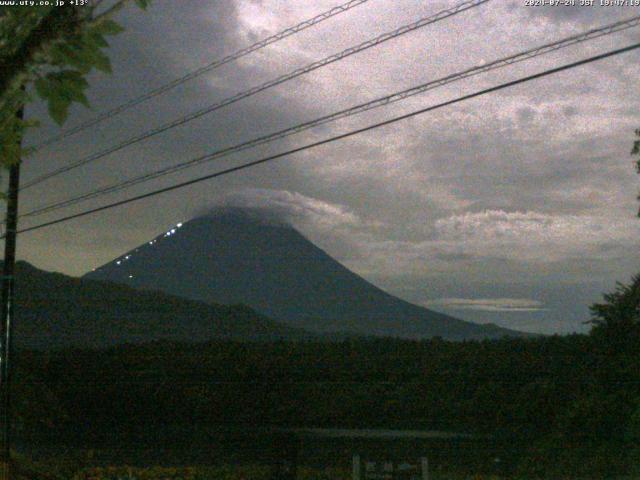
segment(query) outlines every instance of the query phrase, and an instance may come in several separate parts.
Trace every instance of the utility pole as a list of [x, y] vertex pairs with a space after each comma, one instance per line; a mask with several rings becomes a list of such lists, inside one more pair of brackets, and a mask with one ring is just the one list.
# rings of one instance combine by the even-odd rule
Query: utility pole
[[[1, 308], [2, 320], [1, 327], [2, 337], [0, 342], [2, 346], [0, 362], [1, 419], [3, 440], [0, 455], [0, 480], [11, 480], [11, 397], [10, 393], [11, 381], [11, 374], [10, 361], [13, 355], [12, 344], [12, 334], [14, 319], [14, 297], [15, 283], [14, 278], [15, 266], [17, 222], [20, 163], [19, 161], [9, 167], [9, 182], [7, 202], [5, 240], [2, 285]], [[21, 121], [23, 117], [22, 107], [17, 115]], [[21, 143], [22, 138], [16, 140]]]

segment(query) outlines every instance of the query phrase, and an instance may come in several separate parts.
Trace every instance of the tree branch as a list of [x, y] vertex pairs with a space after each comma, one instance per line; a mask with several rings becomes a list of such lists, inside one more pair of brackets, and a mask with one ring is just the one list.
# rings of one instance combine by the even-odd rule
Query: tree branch
[[32, 31], [16, 52], [5, 59], [0, 65], [0, 98], [6, 95], [12, 84], [27, 68], [34, 60], [34, 58], [47, 44], [67, 34], [79, 26], [79, 18], [77, 13], [77, 9], [57, 8], [53, 8]]

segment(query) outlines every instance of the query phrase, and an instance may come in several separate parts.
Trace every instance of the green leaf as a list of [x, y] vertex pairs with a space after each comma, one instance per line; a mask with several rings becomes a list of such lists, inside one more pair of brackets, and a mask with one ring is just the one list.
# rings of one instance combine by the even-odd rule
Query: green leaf
[[105, 48], [109, 46], [108, 42], [104, 38], [102, 34], [92, 29], [87, 31], [85, 35], [85, 41], [87, 42], [96, 49]]
[[90, 50], [87, 50], [83, 45], [79, 48], [66, 44], [59, 46], [61, 64], [67, 64], [77, 68], [84, 73], [88, 73], [93, 66], [94, 61], [93, 54]]
[[95, 24], [91, 29], [101, 35], [116, 35], [124, 31], [124, 28], [114, 21], [110, 19], [105, 19]]
[[144, 10], [149, 6], [150, 2], [150, 0], [135, 0], [136, 5], [140, 8]]
[[57, 80], [64, 83], [68, 83], [73, 86], [77, 88], [85, 88], [89, 85], [82, 73], [74, 70], [65, 70], [54, 75]]
[[75, 101], [80, 103], [88, 107], [89, 103], [84, 91], [88, 86], [88, 82], [84, 77], [82, 72], [75, 70], [65, 70], [60, 72], [53, 72], [48, 74], [44, 77], [39, 78], [36, 82], [36, 90], [39, 96], [48, 101], [48, 107], [50, 115], [58, 124], [62, 124], [66, 120], [70, 104]]
[[56, 96], [50, 98], [50, 100], [48, 104], [50, 116], [54, 119], [54, 121], [60, 125], [62, 125], [66, 119], [68, 115], [68, 109], [70, 102], [63, 98]]
[[97, 51], [94, 56], [94, 64], [95, 68], [105, 73], [111, 74], [112, 72], [111, 63], [109, 58], [105, 54], [100, 51]]
[[45, 77], [39, 77], [35, 82], [35, 86], [37, 94], [43, 99], [47, 99], [49, 92], [49, 80]]
[[89, 103], [87, 98], [83, 91], [81, 89], [73, 88], [67, 88], [66, 91], [70, 97], [72, 101], [75, 101], [82, 104], [83, 105], [88, 108], [89, 107]]
[[66, 58], [66, 54], [63, 49], [61, 44], [55, 44], [50, 47], [49, 56], [52, 65], [65, 65], [67, 62]]

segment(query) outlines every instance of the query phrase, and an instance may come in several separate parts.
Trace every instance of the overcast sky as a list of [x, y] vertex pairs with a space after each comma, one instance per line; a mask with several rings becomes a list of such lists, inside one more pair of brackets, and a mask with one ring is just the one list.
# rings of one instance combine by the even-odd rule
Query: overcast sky
[[[229, 176], [19, 237], [19, 257], [43, 268], [80, 276], [174, 225], [221, 203], [269, 208], [280, 213], [311, 240], [361, 276], [404, 299], [469, 320], [544, 333], [587, 331], [588, 305], [639, 270], [640, 219], [635, 218], [640, 182], [630, 155], [634, 129], [640, 126], [639, 53], [634, 52], [465, 102]], [[22, 211], [205, 153], [541, 44], [640, 13], [633, 7], [526, 7], [523, 0], [497, 0], [409, 34], [279, 86], [23, 192]], [[127, 31], [112, 41], [113, 76], [92, 75], [89, 95], [94, 112], [75, 106], [67, 126], [72, 126], [102, 111], [338, 4], [341, 0], [156, 0], [146, 13], [131, 7], [118, 14]], [[454, 1], [372, 0], [361, 6], [210, 73], [24, 160], [24, 182], [66, 163], [382, 33], [459, 3]], [[493, 72], [283, 140], [63, 211], [69, 213], [300, 145], [639, 40], [640, 29], [636, 28]], [[27, 114], [44, 120], [44, 126], [28, 138], [34, 144], [54, 133], [42, 105], [34, 105]], [[58, 217], [60, 212], [23, 221], [22, 227]]]

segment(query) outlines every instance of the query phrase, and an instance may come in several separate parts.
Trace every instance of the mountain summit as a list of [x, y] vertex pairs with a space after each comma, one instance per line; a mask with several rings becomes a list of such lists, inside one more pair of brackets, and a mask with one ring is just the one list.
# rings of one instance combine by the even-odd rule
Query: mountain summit
[[224, 304], [245, 304], [266, 315], [294, 326], [317, 332], [350, 332], [360, 334], [414, 338], [440, 337], [457, 340], [499, 337], [518, 333], [490, 325], [480, 325], [464, 321], [411, 304], [385, 292], [343, 266], [289, 225], [249, 210], [225, 209], [177, 225], [144, 244], [87, 274], [86, 278], [123, 283], [135, 288], [159, 290], [189, 299]]

